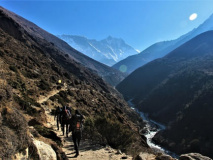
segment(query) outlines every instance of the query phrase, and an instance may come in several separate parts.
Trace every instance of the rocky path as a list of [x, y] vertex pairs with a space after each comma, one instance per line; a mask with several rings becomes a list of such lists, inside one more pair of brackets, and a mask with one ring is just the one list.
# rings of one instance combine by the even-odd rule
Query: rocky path
[[50, 91], [48, 95], [42, 96], [40, 96], [38, 100], [36, 101], [41, 104], [42, 103], [43, 103], [49, 99], [50, 97], [55, 95], [61, 91], [64, 90], [66, 90], [66, 87], [61, 88], [63, 89], [58, 90], [54, 90]]
[[[87, 141], [81, 141], [80, 145], [79, 150], [80, 155], [76, 158], [73, 156], [75, 155], [74, 150], [74, 145], [72, 141], [71, 134], [72, 133], [69, 133], [69, 137], [67, 138], [62, 135], [62, 132], [57, 130], [56, 122], [54, 119], [54, 115], [53, 117], [50, 113], [51, 109], [46, 106], [44, 106], [45, 111], [47, 119], [46, 127], [53, 128], [55, 133], [62, 139], [63, 145], [62, 149], [70, 160], [118, 160], [123, 159], [132, 160], [132, 157], [113, 149], [109, 146], [105, 147], [98, 145], [93, 145], [91, 144]], [[44, 97], [44, 96], [39, 97], [38, 101], [37, 102], [41, 104], [48, 100], [51, 96], [53, 96], [58, 93], [62, 90], [64, 90], [67, 88], [63, 88], [60, 90], [55, 90], [51, 91], [48, 95]]]
[[49, 127], [53, 127], [55, 133], [61, 138], [63, 142], [63, 146], [62, 149], [66, 154], [69, 159], [78, 160], [118, 160], [123, 159], [132, 160], [132, 157], [118, 152], [118, 151], [108, 146], [107, 147], [103, 147], [99, 145], [93, 145], [89, 143], [86, 141], [81, 141], [79, 149], [80, 155], [76, 158], [74, 158], [75, 153], [74, 152], [74, 145], [72, 141], [71, 134], [72, 133], [69, 133], [69, 137], [67, 138], [62, 135], [62, 132], [57, 130], [56, 123], [53, 116], [49, 114], [46, 110], [48, 128]]

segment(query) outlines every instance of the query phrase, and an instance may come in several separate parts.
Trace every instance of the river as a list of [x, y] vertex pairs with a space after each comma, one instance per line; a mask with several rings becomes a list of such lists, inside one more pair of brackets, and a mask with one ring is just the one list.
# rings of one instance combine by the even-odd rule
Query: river
[[153, 143], [152, 139], [159, 131], [167, 129], [166, 128], [166, 126], [153, 120], [149, 119], [148, 114], [146, 114], [142, 112], [135, 108], [134, 104], [129, 99], [128, 103], [132, 109], [136, 111], [138, 113], [139, 113], [143, 120], [146, 124], [145, 128], [142, 130], [148, 130], [144, 133], [143, 133], [147, 139], [147, 144], [152, 148], [162, 152], [168, 154], [173, 157], [176, 158], [178, 158], [178, 155], [163, 148], [159, 145]]

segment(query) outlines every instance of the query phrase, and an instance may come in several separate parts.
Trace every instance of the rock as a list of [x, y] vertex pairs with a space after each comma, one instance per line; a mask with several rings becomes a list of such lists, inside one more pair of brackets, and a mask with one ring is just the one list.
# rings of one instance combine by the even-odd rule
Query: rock
[[29, 158], [28, 154], [29, 156], [28, 151], [29, 153], [28, 147], [27, 149], [20, 153], [15, 154], [13, 158], [11, 159], [18, 160], [28, 160]]
[[174, 160], [171, 156], [167, 155], [159, 155], [161, 156], [157, 156], [156, 159], [157, 160]]
[[116, 154], [121, 154], [123, 153], [119, 150], [117, 150]]
[[41, 141], [34, 139], [33, 138], [33, 142], [36, 147], [38, 151], [38, 153], [40, 160], [57, 160], [57, 157], [55, 152], [50, 145], [47, 144]]
[[111, 147], [107, 145], [106, 144], [105, 150], [107, 151], [111, 150]]
[[135, 160], [143, 160], [141, 156], [139, 155], [138, 154], [135, 158]]
[[146, 128], [141, 130], [141, 134], [148, 134], [149, 132]]
[[134, 158], [136, 159], [134, 160], [155, 160], [155, 155], [148, 153], [142, 153], [142, 152]]
[[128, 159], [128, 157], [126, 156], [122, 156], [121, 159]]
[[198, 153], [191, 153], [187, 154], [182, 154], [179, 158], [179, 160], [213, 160], [211, 158], [204, 156]]

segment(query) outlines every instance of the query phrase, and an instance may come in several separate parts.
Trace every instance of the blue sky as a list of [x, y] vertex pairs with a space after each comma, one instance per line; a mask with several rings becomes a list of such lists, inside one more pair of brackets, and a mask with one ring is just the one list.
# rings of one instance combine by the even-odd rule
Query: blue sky
[[[85, 1], [78, 0], [74, 1], [68, 0], [65, 1], [61, 0], [30, 0], [26, 1], [18, 0], [1, 0], [0, 5], [7, 9], [12, 11], [33, 22], [42, 28], [53, 34], [62, 34], [81, 35], [93, 39], [101, 40], [111, 35], [111, 36], [124, 39], [125, 41], [136, 49], [142, 50], [156, 42], [164, 40], [169, 40], [174, 39], [188, 32], [197, 27], [209, 17], [213, 12], [213, 0], [176, 0], [178, 1], [170, 0], [159, 0], [123, 1], [119, 0], [101, 1], [93, 1], [89, 0]], [[190, 21], [189, 16], [193, 13], [197, 13], [197, 19]]]

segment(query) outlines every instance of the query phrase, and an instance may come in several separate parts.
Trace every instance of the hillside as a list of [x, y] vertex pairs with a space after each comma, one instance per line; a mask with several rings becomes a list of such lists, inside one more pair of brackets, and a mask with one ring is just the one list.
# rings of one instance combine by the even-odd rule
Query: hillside
[[198, 35], [207, 31], [213, 30], [213, 15], [211, 15], [206, 21], [197, 28], [194, 29], [188, 33], [174, 40], [168, 41], [164, 41], [156, 43], [147, 48], [143, 51], [140, 53], [136, 55], [130, 56], [123, 60], [117, 63], [113, 66], [113, 68], [118, 69], [123, 65], [124, 65], [127, 67], [127, 71], [125, 72], [129, 73], [133, 72], [133, 71], [149, 62], [158, 58], [161, 58], [180, 46]]
[[55, 36], [51, 34], [25, 19], [3, 8], [0, 8], [3, 11], [11, 18], [16, 21], [16, 23], [22, 27], [31, 37], [38, 41], [44, 41], [44, 40], [48, 42], [58, 50], [65, 53], [68, 56], [72, 59], [88, 68], [92, 71], [97, 74], [105, 80], [105, 81], [114, 86], [120, 82], [122, 80], [123, 80], [126, 75], [117, 70], [107, 66], [90, 58], [83, 54], [77, 51], [71, 47], [65, 42]]
[[83, 53], [89, 57], [109, 66], [111, 66], [123, 59], [131, 55], [137, 54], [138, 52], [133, 48], [130, 45], [126, 44], [124, 40], [117, 38], [112, 37], [110, 36], [102, 40], [98, 41], [94, 39], [89, 39], [85, 37], [80, 36], [66, 35], [59, 35], [56, 37], [58, 37], [66, 42], [71, 46], [82, 53]]
[[[131, 154], [135, 154], [141, 151], [150, 150], [145, 139], [139, 135], [137, 127], [139, 126], [143, 127], [143, 122], [139, 115], [129, 108], [127, 104], [121, 97], [118, 92], [108, 85], [99, 77], [90, 70], [74, 60], [57, 46], [41, 35], [48, 32], [42, 31], [39, 34], [40, 29], [29, 22], [16, 15], [1, 8], [0, 13], [0, 75], [0, 102], [1, 106], [0, 111], [0, 157], [4, 159], [16, 159], [19, 154], [28, 154], [31, 159], [39, 159], [39, 144], [47, 146], [44, 151], [54, 153], [57, 159], [66, 159], [66, 156], [61, 149], [62, 141], [47, 124], [47, 111], [54, 113], [56, 106], [70, 105], [73, 112], [77, 108], [86, 118], [85, 123], [84, 138], [91, 140], [96, 144], [108, 145]], [[77, 51], [73, 50], [72, 52], [78, 55]], [[39, 31], [32, 31], [35, 29], [39, 29]], [[60, 79], [63, 83], [58, 83]]]
[[151, 118], [159, 122], [166, 124], [168, 129], [159, 134], [156, 141], [162, 144], [171, 150], [177, 153], [192, 152], [192, 151], [202, 153], [205, 155], [213, 157], [212, 152], [213, 148], [212, 147], [213, 141], [209, 139], [213, 133], [213, 129], [211, 123], [213, 119], [211, 115], [212, 107], [212, 97], [211, 99], [213, 88], [212, 89], [213, 82], [212, 71], [213, 51], [213, 31], [209, 31], [197, 36], [173, 51], [163, 58], [151, 62], [141, 67], [135, 71], [117, 86], [117, 88], [124, 96], [128, 100], [130, 98], [137, 108], [144, 112], [148, 113]]

